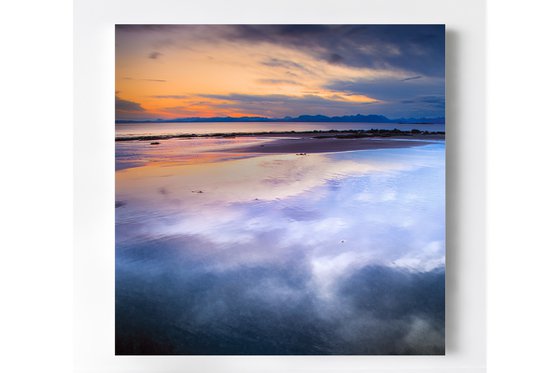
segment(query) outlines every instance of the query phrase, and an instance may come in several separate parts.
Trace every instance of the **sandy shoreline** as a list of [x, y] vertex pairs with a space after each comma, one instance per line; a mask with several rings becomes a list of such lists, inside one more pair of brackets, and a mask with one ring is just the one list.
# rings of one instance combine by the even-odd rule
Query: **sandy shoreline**
[[[355, 131], [329, 131], [295, 132], [242, 133], [197, 135], [189, 134], [116, 138], [116, 141], [137, 141], [142, 142], [151, 141], [153, 145], [161, 145], [160, 141], [164, 142], [171, 139], [183, 139], [188, 140], [198, 138], [257, 138], [270, 140], [263, 143], [237, 146], [221, 150], [227, 153], [318, 153], [374, 149], [402, 148], [426, 145], [438, 141], [445, 140], [445, 133], [440, 132], [384, 130]], [[188, 146], [187, 140], [184, 146]]]
[[372, 138], [358, 139], [322, 138], [302, 137], [304, 138], [280, 138], [266, 143], [246, 146], [242, 146], [225, 150], [225, 152], [244, 153], [317, 153], [345, 151], [376, 149], [399, 148], [413, 147], [434, 143], [430, 141], [411, 141], [408, 139], [386, 139]]

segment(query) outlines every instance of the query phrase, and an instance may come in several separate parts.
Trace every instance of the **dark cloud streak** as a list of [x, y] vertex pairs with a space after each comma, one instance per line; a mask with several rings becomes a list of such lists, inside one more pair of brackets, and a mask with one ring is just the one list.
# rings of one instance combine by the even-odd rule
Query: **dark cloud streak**
[[417, 76], [408, 77], [403, 79], [401, 80], [403, 81], [407, 81], [420, 79], [423, 77], [419, 75]]
[[418, 75], [443, 77], [445, 62], [445, 25], [440, 25], [116, 25], [117, 32], [134, 33], [149, 33], [165, 42], [161, 46], [172, 44], [186, 47], [193, 42], [221, 42], [226, 41], [232, 43], [268, 43], [282, 46], [300, 51], [330, 63], [362, 68], [395, 69]]
[[117, 113], [128, 112], [144, 112], [145, 110], [140, 104], [135, 102], [126, 100], [119, 98], [119, 96], [115, 96], [115, 108], [117, 112]]
[[353, 67], [363, 67], [389, 69], [397, 69], [423, 75], [440, 77], [444, 76], [445, 54], [445, 25], [238, 25], [226, 27], [224, 37], [232, 41], [259, 42], [276, 44], [300, 50], [331, 63], [341, 64]]
[[258, 82], [260, 83], [272, 85], [280, 85], [284, 84], [295, 85], [299, 85], [301, 84], [295, 81], [296, 80], [282, 79], [259, 79]]

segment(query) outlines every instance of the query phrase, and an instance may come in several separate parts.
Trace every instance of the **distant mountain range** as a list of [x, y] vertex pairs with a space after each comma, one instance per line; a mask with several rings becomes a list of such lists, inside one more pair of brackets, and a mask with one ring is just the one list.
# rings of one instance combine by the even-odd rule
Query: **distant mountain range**
[[209, 118], [197, 117], [192, 117], [169, 119], [137, 120], [116, 120], [117, 124], [128, 123], [144, 123], [175, 122], [184, 123], [223, 122], [346, 122], [369, 123], [389, 123], [412, 124], [445, 124], [445, 117], [427, 118], [408, 118], [390, 119], [382, 115], [363, 115], [359, 114], [357, 115], [333, 116], [332, 117], [321, 115], [301, 115], [297, 117], [272, 118], [260, 117], [213, 117]]

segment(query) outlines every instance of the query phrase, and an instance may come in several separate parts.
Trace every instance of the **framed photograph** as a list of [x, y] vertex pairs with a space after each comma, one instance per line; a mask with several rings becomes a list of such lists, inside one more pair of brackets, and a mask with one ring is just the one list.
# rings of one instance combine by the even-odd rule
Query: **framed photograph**
[[116, 204], [116, 354], [131, 355], [441, 355], [445, 353], [445, 33], [444, 25], [116, 25]]
[[264, 5], [246, 1], [204, 3], [172, 1], [76, 2], [76, 362], [78, 371], [143, 372], [210, 371], [214, 372], [291, 371], [445, 371], [461, 369], [484, 372], [484, 199], [483, 168], [484, 121], [474, 114], [484, 112], [484, 29], [474, 25], [484, 19], [484, 1], [456, 1], [466, 9], [442, 0], [419, 2], [407, 0], [333, 3], [291, 1]]

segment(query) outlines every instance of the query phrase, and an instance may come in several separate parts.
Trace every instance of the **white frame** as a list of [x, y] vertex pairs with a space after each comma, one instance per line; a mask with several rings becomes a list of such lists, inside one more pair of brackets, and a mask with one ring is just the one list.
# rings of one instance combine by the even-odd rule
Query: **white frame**
[[[287, 0], [277, 1], [239, 0], [211, 0], [197, 1], [175, 0], [74, 0], [75, 106], [75, 175], [75, 372], [229, 372], [387, 372], [484, 372], [486, 363], [485, 293], [486, 289], [485, 244], [485, 150], [486, 134], [485, 111], [485, 0]], [[446, 356], [120, 356], [114, 356], [114, 24], [149, 24], [213, 24], [273, 23], [366, 24], [446, 24], [447, 104], [447, 217]]]

